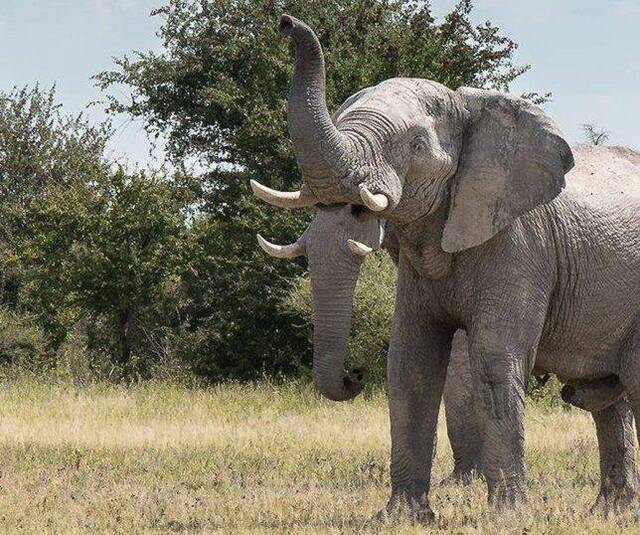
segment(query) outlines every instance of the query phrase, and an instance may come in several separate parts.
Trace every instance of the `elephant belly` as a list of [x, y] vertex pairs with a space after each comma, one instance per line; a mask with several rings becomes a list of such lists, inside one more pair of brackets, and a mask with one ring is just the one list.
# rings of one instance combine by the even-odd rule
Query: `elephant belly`
[[564, 306], [552, 303], [538, 347], [536, 361], [536, 368], [556, 374], [568, 380], [601, 378], [612, 374], [617, 375], [623, 350], [640, 328], [640, 280], [636, 281], [631, 280], [636, 286], [625, 287], [623, 292], [593, 292], [594, 288], [602, 287], [605, 281], [597, 281], [582, 288], [578, 288]]
[[591, 280], [588, 285], [574, 287], [574, 294], [563, 304], [553, 303], [539, 343], [536, 360], [536, 368], [542, 371], [553, 373], [568, 380], [601, 378], [613, 374], [617, 376], [623, 349], [640, 328], [640, 280], [634, 281], [632, 277], [627, 279], [628, 285], [623, 285], [623, 292], [595, 292], [594, 289], [605, 287], [607, 283], [601, 280]]
[[533, 374], [540, 375], [547, 373], [552, 373], [558, 376], [562, 381], [600, 379], [616, 373], [617, 369], [616, 352], [598, 354], [597, 352], [589, 351], [574, 352], [567, 350], [563, 350], [548, 348], [540, 348], [537, 354]]
[[620, 355], [623, 347], [640, 327], [640, 215], [640, 203], [612, 206], [600, 201], [598, 210], [582, 199], [569, 201], [566, 196], [553, 212], [558, 250], [556, 270], [557, 280], [551, 292], [548, 310], [539, 345], [536, 363], [537, 367], [569, 379], [582, 379], [599, 378], [618, 373]]
[[618, 374], [621, 355], [624, 347], [638, 327], [640, 305], [624, 310], [619, 305], [614, 313], [607, 314], [603, 309], [607, 303], [594, 303], [587, 315], [560, 322], [561, 326], [546, 330], [541, 338], [538, 348], [535, 366], [540, 371], [553, 373], [568, 380], [601, 378], [613, 374]]

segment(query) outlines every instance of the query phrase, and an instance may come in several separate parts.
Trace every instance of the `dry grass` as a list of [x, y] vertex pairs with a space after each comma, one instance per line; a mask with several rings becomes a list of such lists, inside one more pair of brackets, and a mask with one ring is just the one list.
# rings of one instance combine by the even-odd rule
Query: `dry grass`
[[[294, 385], [277, 389], [269, 385], [224, 387], [194, 391], [166, 385], [150, 385], [131, 388], [46, 386], [27, 381], [4, 385], [0, 391], [0, 533], [362, 533], [422, 533], [425, 529], [409, 524], [381, 525], [367, 520], [386, 502], [388, 490], [388, 424], [384, 394], [378, 393], [348, 404], [331, 404]], [[604, 519], [587, 513], [597, 493], [598, 475], [595, 434], [590, 418], [578, 410], [528, 408], [528, 455], [531, 505], [516, 514], [497, 516], [487, 508], [484, 485], [480, 481], [469, 487], [435, 485], [431, 501], [441, 517], [431, 533], [559, 533], [638, 533], [640, 527], [628, 517]], [[435, 477], [449, 473], [452, 459], [445, 439], [440, 440]]]

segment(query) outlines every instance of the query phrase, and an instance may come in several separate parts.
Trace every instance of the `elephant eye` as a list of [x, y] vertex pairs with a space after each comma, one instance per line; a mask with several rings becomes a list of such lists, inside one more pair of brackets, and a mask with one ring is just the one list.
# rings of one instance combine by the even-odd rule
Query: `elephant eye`
[[423, 135], [422, 135], [415, 137], [412, 141], [411, 146], [414, 151], [420, 151], [426, 149], [429, 145], [429, 140]]
[[351, 208], [351, 214], [357, 217], [365, 213], [366, 211], [366, 207], [361, 205], [352, 205]]

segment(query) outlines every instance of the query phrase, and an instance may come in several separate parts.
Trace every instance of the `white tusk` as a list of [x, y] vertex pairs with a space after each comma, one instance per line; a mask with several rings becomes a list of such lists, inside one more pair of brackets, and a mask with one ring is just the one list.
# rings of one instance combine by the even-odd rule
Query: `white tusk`
[[299, 191], [291, 192], [282, 192], [267, 187], [252, 179], [249, 182], [252, 190], [262, 200], [272, 205], [282, 208], [290, 209], [310, 207], [318, 203], [318, 200], [312, 191], [304, 184]]
[[383, 244], [386, 234], [386, 221], [382, 220], [380, 220], [380, 229], [379, 242], [379, 246], [382, 247], [382, 242]]
[[375, 194], [371, 193], [365, 186], [360, 189], [360, 195], [362, 200], [366, 206], [370, 209], [375, 212], [379, 212], [384, 210], [388, 207], [389, 201], [386, 195], [381, 193]]
[[266, 240], [259, 234], [257, 234], [258, 243], [265, 252], [271, 256], [278, 258], [293, 258], [304, 255], [304, 252], [302, 246], [298, 241], [292, 244], [283, 246], [274, 244]]
[[347, 243], [351, 251], [355, 254], [363, 257], [371, 253], [373, 249], [362, 243], [348, 238]]

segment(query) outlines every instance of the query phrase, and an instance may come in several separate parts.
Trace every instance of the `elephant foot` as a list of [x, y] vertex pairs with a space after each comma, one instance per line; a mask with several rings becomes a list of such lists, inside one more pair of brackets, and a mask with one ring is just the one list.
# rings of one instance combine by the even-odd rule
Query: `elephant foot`
[[440, 481], [440, 485], [446, 486], [456, 484], [465, 486], [471, 484], [476, 478], [480, 476], [479, 470], [475, 467], [469, 468], [455, 468], [449, 476]]
[[425, 525], [429, 525], [433, 523], [437, 520], [437, 514], [433, 512], [425, 497], [419, 498], [409, 497], [405, 495], [392, 496], [389, 501], [386, 508], [375, 515], [374, 520], [381, 522], [394, 522], [400, 520], [409, 520], [418, 524]]
[[591, 513], [599, 513], [606, 517], [612, 514], [617, 514], [637, 509], [639, 501], [638, 486], [631, 484], [627, 484], [619, 486], [612, 484], [601, 489], [595, 502], [591, 509]]

